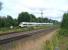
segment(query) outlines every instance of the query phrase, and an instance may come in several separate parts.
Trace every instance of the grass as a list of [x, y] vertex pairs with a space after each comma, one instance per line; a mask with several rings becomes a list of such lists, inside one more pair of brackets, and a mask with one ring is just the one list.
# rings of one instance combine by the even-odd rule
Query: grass
[[46, 43], [45, 41], [42, 49], [43, 50], [56, 50], [58, 48], [59, 50], [59, 40], [57, 35], [53, 35], [55, 36], [50, 40], [46, 40]]
[[[42, 50], [68, 50], [68, 36], [67, 35], [68, 31], [64, 29], [59, 31], [58, 32], [55, 36], [52, 36], [54, 37], [50, 40], [48, 40], [44, 43], [43, 48]], [[63, 34], [62, 35], [62, 33], [63, 33]], [[64, 34], [65, 33], [67, 34]]]
[[59, 33], [60, 43], [60, 49], [63, 50], [68, 50], [68, 29], [61, 29]]
[[60, 45], [59, 45], [61, 50], [68, 50], [68, 37], [62, 37], [62, 39], [60, 41]]
[[37, 26], [33, 27], [24, 28], [16, 27], [12, 28], [14, 29], [6, 28], [0, 28], [0, 35], [5, 34], [7, 34], [13, 32], [20, 32], [29, 31], [36, 30], [49, 28], [49, 26]]
[[63, 36], [68, 36], [68, 29], [61, 29], [59, 32], [60, 35]]
[[12, 42], [7, 44], [8, 45], [0, 45], [0, 50], [9, 50], [16, 47], [16, 43], [13, 41]]

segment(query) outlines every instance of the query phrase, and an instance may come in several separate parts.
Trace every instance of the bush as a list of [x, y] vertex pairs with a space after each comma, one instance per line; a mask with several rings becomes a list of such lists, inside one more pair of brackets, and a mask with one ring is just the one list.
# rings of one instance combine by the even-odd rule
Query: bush
[[61, 29], [59, 33], [59, 34], [64, 36], [68, 36], [68, 13], [65, 13], [63, 16], [63, 20], [61, 25]]
[[59, 35], [64, 36], [68, 36], [68, 30], [66, 29], [62, 29], [59, 31]]

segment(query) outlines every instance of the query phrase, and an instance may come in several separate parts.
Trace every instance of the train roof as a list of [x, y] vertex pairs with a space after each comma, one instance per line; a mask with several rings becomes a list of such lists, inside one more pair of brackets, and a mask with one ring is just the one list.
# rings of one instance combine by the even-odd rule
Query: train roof
[[54, 24], [52, 23], [43, 23], [31, 22], [22, 22], [19, 24]]

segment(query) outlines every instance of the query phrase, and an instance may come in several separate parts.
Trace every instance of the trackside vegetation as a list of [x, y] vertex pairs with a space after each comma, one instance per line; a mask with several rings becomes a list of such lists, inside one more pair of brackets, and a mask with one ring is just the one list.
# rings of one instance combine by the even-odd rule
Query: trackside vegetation
[[68, 36], [68, 13], [65, 13], [63, 16], [63, 20], [61, 24], [61, 29], [59, 34], [63, 36]]
[[60, 42], [60, 46], [61, 50], [68, 50], [68, 13], [65, 13], [63, 16], [63, 20], [61, 25], [61, 29], [59, 33], [60, 38], [61, 38]]
[[46, 29], [51, 27], [53, 26], [35, 26], [31, 27], [24, 27], [26, 28], [15, 27], [11, 29], [9, 28], [0, 28], [0, 35], [8, 34], [13, 33], [24, 32], [29, 31], [42, 29]]
[[43, 48], [42, 50], [68, 50], [68, 13], [64, 13], [62, 22], [60, 28], [60, 29], [55, 36], [52, 36], [54, 37], [50, 40], [48, 40], [44, 43]]
[[17, 27], [15, 26], [17, 26], [22, 22], [36, 22], [43, 23], [41, 22], [48, 23], [52, 23], [57, 24], [58, 22], [58, 21], [46, 18], [38, 17], [38, 18], [32, 14], [30, 14], [27, 12], [21, 12], [18, 16], [18, 18], [17, 19], [11, 18], [13, 17], [9, 15], [5, 16], [0, 16], [0, 28], [6, 27], [7, 28], [11, 26]]
[[[56, 21], [56, 20], [48, 19], [48, 18], [42, 18], [42, 17], [38, 17], [38, 18], [32, 14], [30, 14], [28, 12], [22, 12], [19, 14], [17, 19], [12, 18], [12, 16], [8, 15], [7, 16], [0, 16], [0, 34], [2, 34], [2, 33], [9, 33], [9, 32], [22, 32], [26, 30], [26, 31], [31, 29], [34, 30], [36, 28], [36, 29], [39, 29], [40, 27], [32, 27], [29, 29], [29, 28], [20, 28], [19, 25], [21, 22], [38, 22], [41, 23], [44, 22], [44, 23], [54, 23], [54, 24], [58, 24], [60, 22]], [[13, 26], [13, 29], [10, 29], [10, 26]], [[45, 28], [45, 26], [41, 27], [42, 28], [44, 27]], [[47, 27], [47, 26], [46, 27]]]

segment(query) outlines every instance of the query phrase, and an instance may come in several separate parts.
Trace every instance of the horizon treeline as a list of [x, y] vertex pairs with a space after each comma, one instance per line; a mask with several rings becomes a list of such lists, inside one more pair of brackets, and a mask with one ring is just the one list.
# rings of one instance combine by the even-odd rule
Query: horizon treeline
[[21, 12], [18, 16], [18, 17], [19, 18], [15, 19], [11, 17], [13, 16], [7, 15], [7, 17], [0, 16], [0, 28], [3, 27], [18, 26], [21, 22], [38, 22], [43, 23], [41, 22], [48, 23], [52, 23], [57, 24], [58, 22], [58, 21], [46, 18], [38, 17], [38, 18], [32, 14], [30, 14], [27, 12]]

